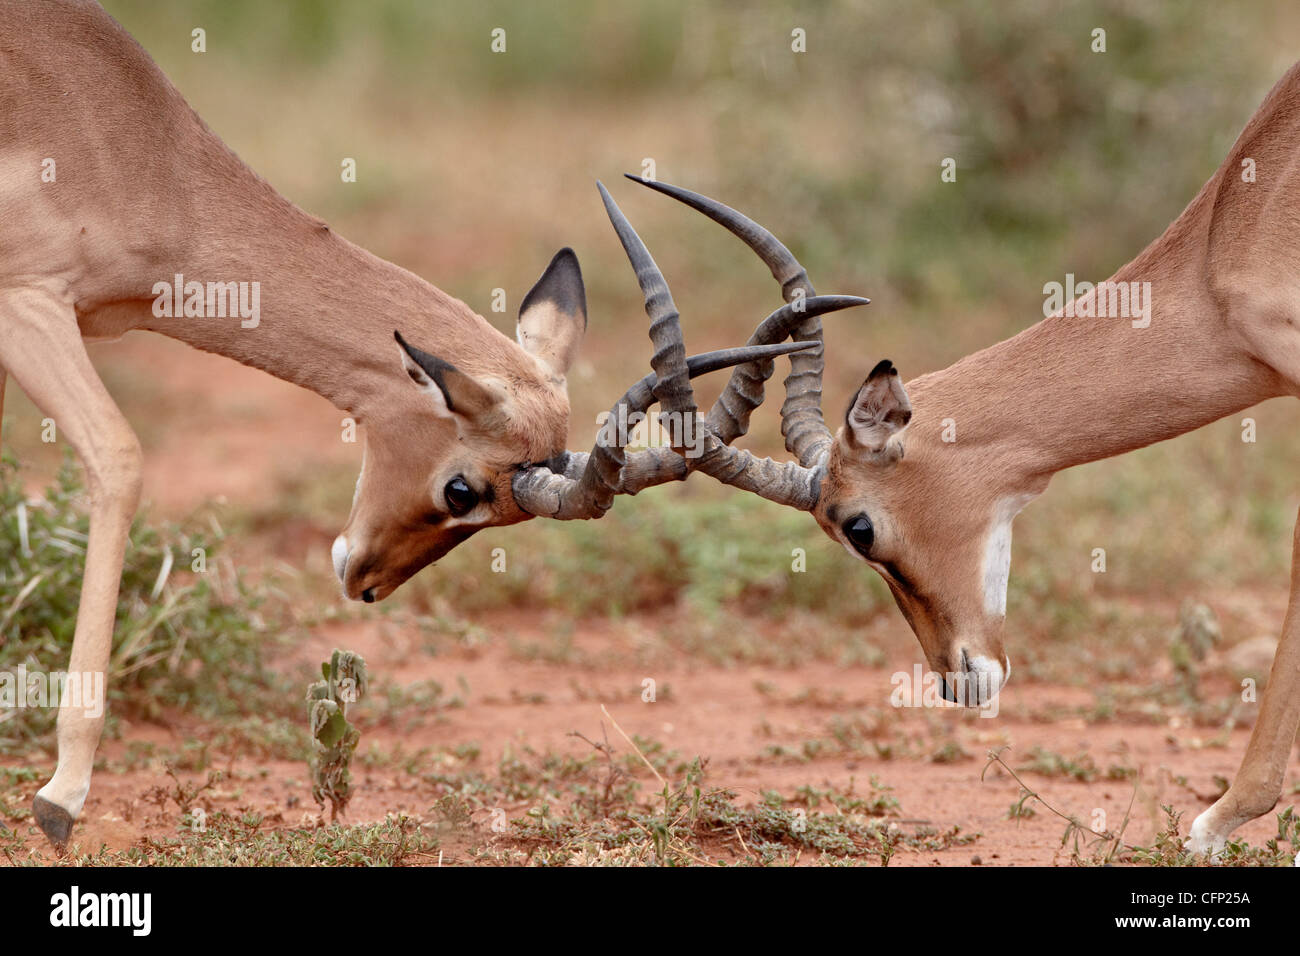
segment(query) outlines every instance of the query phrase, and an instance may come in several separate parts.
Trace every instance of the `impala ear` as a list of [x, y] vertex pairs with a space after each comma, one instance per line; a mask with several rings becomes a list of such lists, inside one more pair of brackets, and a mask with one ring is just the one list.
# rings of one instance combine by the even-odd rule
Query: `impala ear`
[[500, 396], [451, 364], [407, 343], [398, 331], [393, 333], [399, 346], [404, 371], [419, 388], [427, 393], [434, 402], [436, 410], [447, 416], [456, 415], [476, 419], [492, 409], [500, 402]]
[[543, 362], [557, 377], [563, 377], [575, 358], [587, 323], [585, 289], [577, 257], [571, 249], [565, 248], [557, 253], [541, 277], [525, 297], [521, 305], [517, 328], [517, 338], [520, 345]]
[[872, 370], [847, 410], [845, 436], [851, 449], [857, 451], [864, 450], [873, 456], [886, 461], [896, 460], [903, 455], [901, 442], [890, 443], [890, 438], [903, 430], [912, 417], [912, 409], [896, 368], [887, 360], [883, 360]]

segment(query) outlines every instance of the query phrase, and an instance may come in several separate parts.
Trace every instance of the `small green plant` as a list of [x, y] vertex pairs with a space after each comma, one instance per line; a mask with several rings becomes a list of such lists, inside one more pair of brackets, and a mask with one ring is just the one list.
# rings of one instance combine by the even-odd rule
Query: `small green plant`
[[1198, 664], [1204, 661], [1208, 652], [1222, 640], [1222, 630], [1212, 609], [1205, 605], [1187, 601], [1180, 607], [1178, 624], [1171, 635], [1169, 655], [1179, 679], [1180, 689], [1187, 701], [1194, 702], [1199, 698], [1199, 679]]
[[309, 717], [315, 752], [311, 761], [313, 798], [323, 810], [326, 798], [331, 803], [331, 820], [345, 810], [352, 796], [350, 764], [361, 734], [347, 719], [347, 707], [364, 696], [368, 683], [365, 662], [360, 655], [335, 649], [330, 660], [321, 664], [323, 680], [313, 683], [308, 690]]
[[931, 762], [943, 764], [959, 762], [965, 760], [971, 759], [972, 755], [962, 747], [956, 739], [948, 739], [930, 754]]
[[1262, 847], [1253, 847], [1241, 840], [1229, 840], [1224, 848], [1211, 859], [1190, 852], [1180, 831], [1181, 812], [1176, 812], [1172, 806], [1162, 805], [1166, 820], [1164, 829], [1158, 833], [1150, 846], [1133, 847], [1130, 859], [1134, 862], [1157, 866], [1215, 865], [1220, 866], [1293, 866], [1300, 843], [1300, 816], [1293, 807], [1287, 807], [1276, 815], [1278, 829], [1277, 836], [1267, 840]]
[[1008, 819], [1028, 819], [1036, 816], [1036, 810], [1027, 802], [1033, 795], [1026, 791], [1022, 791], [1022, 794], [1019, 800], [1011, 805], [1008, 814]]
[[[1076, 863], [1084, 863], [1085, 845], [1092, 862], [1107, 863], [1123, 850], [1136, 848], [1123, 843], [1122, 839], [1130, 821], [1133, 801], [1137, 795], [1137, 781], [1135, 785], [1132, 798], [1117, 831], [1093, 829], [1076, 816], [1060, 810], [1027, 785], [1003, 759], [1001, 754], [1010, 747], [1002, 747], [987, 752], [988, 759], [981, 774], [981, 782], [990, 768], [997, 765], [1020, 786], [1020, 796], [1016, 803], [1011, 805], [1008, 815], [1010, 819], [1027, 819], [1035, 815], [1036, 811], [1030, 801], [1036, 802], [1066, 823], [1061, 840], [1061, 848], [1072, 846], [1071, 857]], [[1048, 753], [1036, 747], [1035, 753], [1040, 755]], [[1083, 779], [1071, 772], [1076, 779]]]
[[1026, 761], [1017, 769], [1023, 772], [1034, 772], [1050, 777], [1064, 777], [1081, 782], [1089, 782], [1097, 778], [1098, 770], [1092, 757], [1085, 752], [1072, 759], [1065, 757], [1061, 754], [1036, 746], [1030, 752]]

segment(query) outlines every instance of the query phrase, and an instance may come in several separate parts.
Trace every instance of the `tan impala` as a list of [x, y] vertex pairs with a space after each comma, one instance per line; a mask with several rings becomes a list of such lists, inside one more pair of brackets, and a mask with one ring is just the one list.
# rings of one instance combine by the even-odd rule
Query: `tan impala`
[[[82, 339], [115, 338], [134, 328], [155, 331], [258, 368], [323, 395], [366, 427], [363, 466], [349, 519], [332, 552], [345, 596], [376, 601], [481, 528], [512, 524], [537, 515], [566, 519], [600, 517], [616, 496], [687, 476], [683, 454], [699, 432], [687, 421], [674, 444], [625, 457], [620, 443], [599, 442], [590, 455], [564, 453], [569, 413], [565, 377], [586, 327], [585, 291], [575, 255], [561, 250], [521, 305], [515, 343], [462, 303], [419, 278], [354, 246], [274, 192], [204, 125], [136, 42], [94, 2], [0, 0], [0, 400], [6, 370], [71, 443], [85, 467], [90, 500], [90, 534], [69, 674], [102, 674], [108, 666], [123, 551], [141, 486], [141, 446], [91, 366]], [[791, 352], [792, 367], [821, 375], [821, 313], [864, 302], [851, 297], [827, 297], [785, 307], [767, 320], [782, 341], [793, 330], [800, 343], [711, 353], [685, 361], [677, 315], [658, 313], [651, 327], [656, 371], [670, 364], [672, 374], [640, 380], [615, 406], [643, 412], [659, 397], [689, 393], [689, 376], [751, 360], [760, 379], [771, 373], [771, 357]], [[87, 796], [103, 708], [64, 696], [58, 718], [58, 769], [35, 799], [35, 819], [56, 845], [64, 845]], [[651, 300], [670, 301], [653, 263], [602, 188], [607, 206]]]
[[[1298, 64], [1272, 90], [1220, 168], [1170, 227], [1111, 280], [1014, 337], [904, 386], [888, 360], [875, 365], [848, 407], [843, 424], [834, 438], [818, 421], [795, 422], [786, 433], [788, 449], [798, 457], [775, 481], [772, 466], [739, 468], [723, 480], [812, 513], [824, 532], [881, 574], [920, 641], [930, 667], [945, 678], [945, 697], [979, 706], [996, 694], [1011, 672], [1002, 641], [1013, 517], [1063, 469], [1120, 454], [1179, 435], [1277, 395], [1300, 396], [1300, 175], [1294, 152], [1300, 140], [1300, 71]], [[1237, 827], [1275, 807], [1300, 719], [1300, 521], [1294, 547], [1289, 610], [1245, 758], [1230, 789], [1192, 824], [1190, 847], [1199, 852], [1218, 851]], [[676, 187], [645, 183], [692, 206], [734, 231], [772, 264], [777, 248], [788, 259], [777, 273], [788, 297], [812, 292], [800, 269], [771, 235], [726, 206]], [[711, 417], [718, 441], [729, 443], [745, 431], [748, 412], [762, 400], [761, 385], [737, 368], [724, 398], [746, 393], [742, 415]], [[1150, 283], [1145, 315], [1108, 318], [1119, 295], [1138, 297], [1142, 288], [1129, 283]], [[812, 381], [796, 379], [788, 400], [802, 403]], [[1244, 161], [1253, 160], [1256, 177], [1242, 177]]]

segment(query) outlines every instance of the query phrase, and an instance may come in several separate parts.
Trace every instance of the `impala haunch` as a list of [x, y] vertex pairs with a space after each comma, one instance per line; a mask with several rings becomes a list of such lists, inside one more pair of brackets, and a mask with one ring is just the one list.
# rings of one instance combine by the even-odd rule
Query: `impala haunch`
[[[141, 489], [141, 446], [91, 365], [83, 340], [113, 338], [135, 329], [155, 331], [257, 368], [323, 395], [365, 427], [363, 465], [350, 515], [332, 550], [335, 570], [348, 598], [377, 601], [481, 528], [506, 525], [532, 517], [595, 518], [609, 508], [613, 497], [686, 476], [683, 458], [668, 447], [625, 456], [621, 447], [600, 444], [588, 456], [565, 453], [570, 414], [565, 379], [587, 325], [586, 297], [577, 259], [569, 249], [558, 253], [520, 307], [516, 340], [509, 339], [463, 303], [409, 272], [360, 249], [279, 195], [206, 127], [139, 45], [94, 2], [0, 0], [0, 400], [9, 373], [75, 449], [85, 469], [90, 503], [90, 531], [69, 673], [102, 674], [108, 670], [123, 553]], [[56, 846], [64, 846], [87, 795], [104, 714], [65, 695], [58, 714], [58, 769], [35, 798], [35, 820]], [[755, 360], [764, 375], [776, 354], [820, 350], [819, 313], [863, 301], [831, 297], [779, 314], [774, 323], [819, 333], [794, 344], [729, 350], [685, 361], [678, 327], [656, 331], [655, 345], [683, 359], [682, 377]], [[197, 318], [187, 302], [159, 308], [158, 295], [176, 277], [223, 294], [234, 286], [237, 309]], [[623, 397], [644, 411], [666, 384], [651, 375]], [[57, 175], [46, 182], [41, 175], [44, 158], [56, 160]]]
[[[890, 361], [876, 363], [852, 399], [833, 438], [821, 423], [787, 431], [787, 448], [798, 457], [776, 481], [774, 466], [737, 468], [720, 479], [811, 513], [827, 535], [880, 573], [919, 640], [931, 670], [946, 676], [945, 697], [981, 706], [1005, 684], [1011, 667], [1003, 646], [1012, 521], [1058, 471], [1172, 438], [1273, 397], [1300, 394], [1300, 169], [1293, 160], [1300, 137], [1300, 63], [1280, 80], [1247, 125], [1221, 167], [1167, 230], [1103, 286], [1147, 290], [1140, 316], [1099, 317], [1096, 288], [1014, 337], [904, 385]], [[1295, 536], [1288, 612], [1241, 769], [1225, 794], [1193, 821], [1189, 846], [1199, 852], [1217, 852], [1236, 828], [1275, 807], [1300, 722], [1300, 518]], [[768, 232], [721, 203], [663, 183], [643, 182], [712, 217], [754, 248], [784, 284], [786, 297], [813, 292], [801, 270]], [[719, 420], [718, 439], [727, 444], [743, 431], [744, 418], [763, 397], [745, 369], [736, 369], [729, 385], [751, 389], [738, 425]], [[795, 380], [785, 402], [802, 408], [813, 383]], [[1239, 174], [1245, 160], [1252, 159], [1257, 176], [1249, 182]]]

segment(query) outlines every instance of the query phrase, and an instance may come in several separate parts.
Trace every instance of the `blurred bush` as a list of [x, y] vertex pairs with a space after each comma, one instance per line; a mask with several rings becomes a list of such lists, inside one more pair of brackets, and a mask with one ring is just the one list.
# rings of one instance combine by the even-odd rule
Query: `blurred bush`
[[[1211, 3], [1145, 4], [1130, 0], [970, 2], [687, 3], [682, 0], [627, 0], [614, 5], [588, 0], [533, 4], [498, 0], [372, 0], [363, 4], [325, 0], [198, 0], [160, 5], [152, 0], [111, 0], [107, 4], [186, 91], [212, 83], [211, 64], [189, 53], [189, 29], [202, 25], [228, 97], [246, 115], [261, 91], [283, 83], [303, 96], [330, 77], [345, 78], [366, 121], [381, 129], [392, 119], [433, 126], [450, 104], [458, 104], [455, 140], [472, 140], [499, 118], [495, 103], [520, 99], [552, 119], [552, 136], [569, 137], [587, 112], [617, 111], [626, 121], [590, 130], [611, 150], [636, 133], [638, 116], [653, 128], [664, 115], [680, 118], [680, 137], [658, 135], [659, 159], [680, 180], [780, 214], [781, 231], [797, 239], [813, 262], [853, 259], [853, 270], [912, 306], [976, 299], [1018, 306], [1025, 321], [1037, 317], [1042, 283], [1065, 271], [1102, 279], [1160, 233], [1217, 166], [1258, 101], [1294, 57], [1278, 25], [1297, 21], [1283, 2], [1254, 3], [1249, 11]], [[949, 155], [958, 161], [957, 184], [939, 184], [939, 163]], [[574, 138], [572, 152], [599, 157], [601, 142]], [[791, 53], [791, 30], [806, 30], [807, 54]], [[691, 143], [689, 130], [699, 122], [714, 130], [705, 143]], [[490, 32], [506, 30], [506, 53], [490, 52]], [[1106, 53], [1092, 53], [1092, 30], [1106, 30]], [[326, 207], [346, 200], [333, 188], [317, 196]], [[528, 164], [528, 156], [500, 156], [504, 168]], [[539, 187], [557, 171], [536, 169]]]

